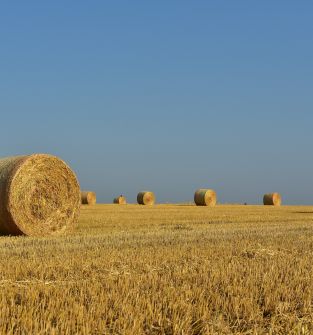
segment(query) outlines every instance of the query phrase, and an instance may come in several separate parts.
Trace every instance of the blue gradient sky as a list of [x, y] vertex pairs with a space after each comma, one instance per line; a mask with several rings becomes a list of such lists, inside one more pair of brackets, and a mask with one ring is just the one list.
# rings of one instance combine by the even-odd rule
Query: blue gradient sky
[[192, 200], [194, 190], [201, 186], [215, 188], [221, 202], [238, 202], [259, 203], [265, 192], [277, 191], [282, 193], [285, 203], [296, 204], [313, 204], [313, 2], [309, 1], [135, 1], [31, 1], [3, 1], [0, 5], [0, 70], [1, 156], [39, 152], [45, 152], [61, 156], [76, 171], [83, 189], [96, 190], [100, 201], [111, 202], [114, 196], [123, 193], [133, 202], [138, 191], [145, 189], [154, 190], [159, 202], [176, 202]]

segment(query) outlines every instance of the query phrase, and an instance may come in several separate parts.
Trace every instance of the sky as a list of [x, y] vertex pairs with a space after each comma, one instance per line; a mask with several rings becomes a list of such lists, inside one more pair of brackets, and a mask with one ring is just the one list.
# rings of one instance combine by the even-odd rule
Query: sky
[[124, 194], [130, 202], [135, 202], [137, 193], [142, 190], [154, 190], [158, 202], [187, 202], [193, 200], [194, 191], [199, 188], [214, 188], [221, 203], [260, 203], [265, 192], [281, 192], [285, 204], [313, 204], [313, 1], [245, 1], [241, 0], [191, 1], [178, 0], [164, 1], [38, 1], [0, 1], [0, 93], [1, 141], [0, 156], [24, 155], [38, 152], [56, 155], [66, 161], [77, 174], [82, 189], [96, 191], [99, 202], [111, 202], [116, 195]]

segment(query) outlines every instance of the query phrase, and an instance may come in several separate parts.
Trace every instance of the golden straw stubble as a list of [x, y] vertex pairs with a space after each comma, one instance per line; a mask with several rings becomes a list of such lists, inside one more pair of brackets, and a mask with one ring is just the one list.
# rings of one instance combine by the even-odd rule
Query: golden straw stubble
[[126, 198], [122, 195], [119, 196], [115, 198], [114, 197], [113, 203], [116, 204], [121, 204], [119, 205], [125, 204], [127, 203]]
[[0, 160], [0, 233], [4, 234], [13, 235], [45, 236], [62, 234], [73, 227], [77, 221], [80, 207], [80, 189], [78, 181], [73, 171], [60, 159], [54, 156], [43, 154], [35, 154], [28, 156], [18, 156], [5, 158]]
[[269, 206], [281, 206], [282, 200], [281, 195], [279, 193], [275, 192], [273, 193], [269, 193], [264, 195], [263, 200], [263, 204]]
[[215, 191], [211, 189], [199, 189], [195, 192], [194, 197], [194, 201], [197, 206], [215, 206], [217, 202], [217, 196]]
[[96, 193], [91, 191], [82, 191], [81, 194], [81, 203], [85, 205], [95, 205], [96, 203]]
[[155, 201], [155, 196], [153, 192], [147, 191], [140, 191], [137, 196], [137, 200], [138, 204], [143, 205], [154, 205]]

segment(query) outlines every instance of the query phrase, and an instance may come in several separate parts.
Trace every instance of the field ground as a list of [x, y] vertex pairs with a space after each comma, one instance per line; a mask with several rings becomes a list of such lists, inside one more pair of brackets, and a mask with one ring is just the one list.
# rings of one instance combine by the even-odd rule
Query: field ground
[[0, 334], [212, 334], [313, 334], [313, 207], [218, 206], [214, 208], [176, 205], [159, 205], [151, 207], [132, 205], [98, 205], [82, 208], [79, 224], [74, 233], [65, 237], [42, 238], [0, 237], [0, 299], [1, 305]]

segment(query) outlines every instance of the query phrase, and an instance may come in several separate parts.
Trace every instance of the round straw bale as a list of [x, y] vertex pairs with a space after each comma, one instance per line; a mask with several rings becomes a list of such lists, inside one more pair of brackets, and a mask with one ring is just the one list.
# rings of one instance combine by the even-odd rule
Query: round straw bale
[[141, 191], [143, 192], [139, 192], [137, 196], [137, 200], [138, 204], [143, 205], [154, 205], [155, 201], [155, 196], [153, 192], [147, 191]]
[[34, 154], [29, 156], [18, 156], [5, 158], [0, 160], [0, 233], [8, 235], [18, 235], [41, 236], [55, 235], [63, 233], [73, 227], [77, 220], [80, 207], [80, 189], [78, 181], [74, 173], [63, 161], [56, 157], [45, 154]]
[[216, 191], [209, 189], [199, 189], [195, 192], [194, 197], [194, 201], [197, 206], [215, 206], [217, 201]]
[[96, 203], [96, 193], [91, 191], [82, 191], [81, 194], [81, 203], [85, 205], [95, 205]]
[[114, 197], [113, 203], [116, 204], [120, 204], [120, 205], [128, 203], [126, 202], [126, 198], [122, 195], [121, 195], [119, 196], [115, 198]]
[[281, 196], [280, 194], [275, 192], [276, 193], [273, 193], [265, 194], [263, 198], [263, 203], [264, 205], [273, 206], [280, 206], [282, 202]]

